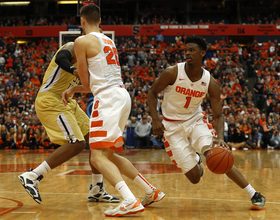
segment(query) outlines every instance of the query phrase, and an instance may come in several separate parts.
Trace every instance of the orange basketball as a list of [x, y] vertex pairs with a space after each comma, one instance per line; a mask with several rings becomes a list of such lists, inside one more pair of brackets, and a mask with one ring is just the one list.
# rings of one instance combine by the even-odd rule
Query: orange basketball
[[234, 163], [234, 157], [230, 149], [222, 146], [217, 146], [209, 150], [209, 151], [206, 156], [206, 163], [210, 171], [211, 171], [217, 174], [224, 174], [228, 172], [232, 167]]

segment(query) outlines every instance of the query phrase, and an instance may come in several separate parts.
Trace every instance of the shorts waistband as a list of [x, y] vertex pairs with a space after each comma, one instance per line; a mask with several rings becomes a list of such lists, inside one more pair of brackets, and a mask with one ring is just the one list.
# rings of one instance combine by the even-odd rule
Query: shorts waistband
[[125, 88], [124, 85], [114, 85], [110, 86], [106, 88], [99, 90], [98, 92], [93, 95], [96, 96], [100, 94], [113, 88]]
[[184, 122], [188, 121], [192, 119], [196, 116], [198, 115], [193, 115], [192, 117], [186, 120], [177, 120], [169, 119], [165, 117], [162, 118], [166, 121], [175, 122]]

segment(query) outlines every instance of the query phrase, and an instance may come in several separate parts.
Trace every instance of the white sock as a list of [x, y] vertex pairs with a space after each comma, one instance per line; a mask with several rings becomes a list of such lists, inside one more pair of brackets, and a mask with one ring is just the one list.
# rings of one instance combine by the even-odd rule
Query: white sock
[[133, 181], [139, 185], [145, 192], [147, 194], [151, 194], [153, 191], [155, 187], [154, 187], [139, 173]]
[[93, 186], [98, 184], [96, 183], [102, 183], [103, 181], [103, 175], [101, 174], [93, 174], [92, 172], [92, 184]]
[[33, 171], [39, 175], [39, 176], [42, 175], [43, 175], [50, 171], [51, 169], [47, 162], [45, 161], [38, 166], [38, 167], [33, 170]]
[[125, 200], [135, 200], [135, 197], [125, 182], [126, 181], [121, 181], [115, 185], [115, 188], [121, 195]]
[[244, 189], [249, 195], [251, 199], [253, 197], [256, 191], [249, 183]]

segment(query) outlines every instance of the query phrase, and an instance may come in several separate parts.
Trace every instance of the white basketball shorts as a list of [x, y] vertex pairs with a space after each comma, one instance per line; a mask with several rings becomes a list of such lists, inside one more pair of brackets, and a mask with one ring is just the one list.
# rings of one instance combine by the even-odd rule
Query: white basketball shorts
[[164, 143], [166, 151], [173, 163], [177, 165], [177, 167], [181, 169], [184, 174], [194, 168], [197, 163], [196, 158], [196, 151], [203, 155], [205, 151], [209, 150], [212, 145], [212, 140], [216, 133], [213, 128], [212, 124], [208, 123], [207, 116], [203, 113], [199, 113], [192, 118], [186, 121], [179, 121], [163, 120], [163, 124], [165, 128], [164, 137], [165, 138]]
[[122, 151], [122, 147], [124, 142], [122, 137], [123, 131], [128, 119], [131, 109], [131, 99], [126, 89], [118, 86], [114, 86], [106, 89], [100, 92], [94, 97], [94, 101], [93, 105], [92, 112], [90, 119], [90, 135], [89, 144], [92, 149], [101, 148], [110, 148], [118, 151]]

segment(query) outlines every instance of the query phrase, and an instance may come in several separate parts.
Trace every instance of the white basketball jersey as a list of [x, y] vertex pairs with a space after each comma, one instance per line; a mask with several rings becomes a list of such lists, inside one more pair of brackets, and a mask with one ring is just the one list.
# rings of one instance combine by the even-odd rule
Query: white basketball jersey
[[90, 74], [90, 88], [94, 96], [100, 91], [105, 89], [111, 86], [123, 86], [121, 75], [121, 70], [118, 57], [118, 53], [116, 47], [114, 43], [110, 38], [103, 34], [95, 32], [88, 33], [97, 37], [101, 45], [101, 50], [99, 54], [91, 58], [87, 58], [88, 66], [88, 70]]
[[191, 118], [198, 113], [202, 111], [201, 105], [203, 98], [207, 95], [208, 91], [208, 87], [210, 82], [210, 75], [209, 71], [208, 71], [203, 68], [203, 73], [201, 79], [193, 83], [188, 77], [185, 71], [185, 63], [177, 63], [178, 71], [177, 78], [174, 84], [166, 87], [164, 91], [164, 96], [162, 104], [162, 112], [165, 119], [174, 120], [187, 120]]

